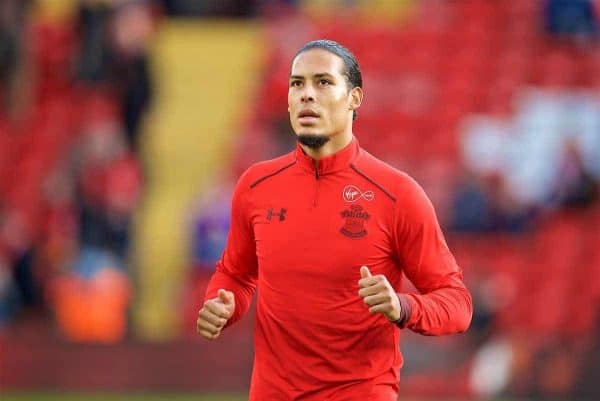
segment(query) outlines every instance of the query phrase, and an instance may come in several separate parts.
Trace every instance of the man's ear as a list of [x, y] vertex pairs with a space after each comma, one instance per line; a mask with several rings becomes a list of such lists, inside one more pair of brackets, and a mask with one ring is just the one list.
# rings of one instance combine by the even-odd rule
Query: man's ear
[[351, 89], [350, 94], [350, 110], [357, 110], [360, 106], [362, 102], [363, 98], [363, 92], [362, 88], [358, 87], [356, 87]]

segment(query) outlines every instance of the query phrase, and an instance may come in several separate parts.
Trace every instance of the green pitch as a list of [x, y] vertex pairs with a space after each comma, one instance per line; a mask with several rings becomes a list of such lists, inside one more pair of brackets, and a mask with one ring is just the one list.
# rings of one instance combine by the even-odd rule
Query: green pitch
[[1, 401], [168, 401], [247, 401], [247, 397], [236, 395], [204, 395], [182, 394], [146, 394], [142, 393], [136, 394], [89, 394], [85, 393], [77, 394], [47, 393], [9, 393], [0, 395]]
[[[5, 393], [0, 387], [0, 401], [247, 401], [247, 395], [205, 394], [184, 394], [162, 393], [104, 393], [100, 394], [90, 393], [61, 393], [57, 392], [53, 393], [49, 392], [40, 393], [30, 392], [11, 392]], [[400, 398], [399, 401], [424, 401], [411, 398]], [[532, 401], [529, 400], [495, 399], [498, 401]], [[457, 399], [446, 399], [440, 398], [439, 401], [465, 401]]]

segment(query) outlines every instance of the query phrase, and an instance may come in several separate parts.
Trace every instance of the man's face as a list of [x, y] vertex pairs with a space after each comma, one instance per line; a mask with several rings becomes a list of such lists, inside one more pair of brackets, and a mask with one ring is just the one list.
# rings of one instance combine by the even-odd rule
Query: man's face
[[292, 65], [289, 84], [288, 101], [291, 125], [296, 135], [301, 136], [305, 135], [330, 137], [346, 130], [352, 123], [352, 115], [353, 107], [357, 107], [356, 102], [358, 88], [351, 90], [344, 74], [344, 61], [336, 55], [322, 49], [312, 49], [302, 53], [295, 58]]

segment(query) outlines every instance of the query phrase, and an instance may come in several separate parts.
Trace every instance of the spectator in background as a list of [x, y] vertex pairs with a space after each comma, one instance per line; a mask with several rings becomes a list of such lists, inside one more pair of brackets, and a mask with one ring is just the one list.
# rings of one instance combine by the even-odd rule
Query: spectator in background
[[260, 1], [256, 0], [214, 0], [204, 1], [182, 0], [162, 0], [162, 4], [169, 15], [174, 16], [180, 16], [213, 17], [217, 16], [242, 17], [256, 16], [257, 6]]
[[591, 0], [546, 0], [545, 11], [545, 23], [547, 31], [552, 34], [562, 38], [567, 37], [578, 39], [587, 39], [596, 38], [599, 32], [598, 19], [598, 12]]
[[121, 111], [124, 121], [128, 142], [132, 150], [137, 149], [140, 126], [144, 115], [151, 103], [153, 96], [153, 91], [148, 54], [148, 46], [154, 30], [154, 21], [148, 1], [128, 1], [117, 8], [113, 20], [112, 44], [113, 54], [113, 68], [112, 73], [114, 82], [121, 99]]
[[452, 207], [452, 215], [450, 224], [450, 228], [455, 231], [464, 232], [485, 232], [491, 230], [492, 226], [490, 205], [490, 201], [487, 195], [482, 183], [476, 175], [466, 174], [459, 183], [455, 191]]
[[81, 155], [81, 159], [78, 171], [78, 181], [80, 205], [80, 234], [82, 246], [110, 250], [123, 261], [127, 256], [129, 241], [128, 233], [131, 215], [137, 203], [141, 186], [141, 174], [137, 162], [128, 149], [120, 126], [117, 121], [107, 120], [100, 120], [89, 125], [84, 133]]
[[[189, 219], [191, 223], [188, 229], [188, 237], [191, 241], [190, 246], [192, 266], [180, 295], [180, 300], [182, 307], [182, 325], [184, 329], [192, 327], [197, 317], [197, 305], [202, 302], [208, 281], [214, 271], [216, 263], [224, 250], [230, 225], [231, 200], [233, 193], [233, 184], [230, 178], [220, 178], [213, 181], [208, 190], [204, 191], [199, 199], [193, 204]], [[195, 331], [189, 334], [195, 335]]]
[[0, 4], [0, 92], [3, 96], [0, 100], [0, 114], [4, 114], [5, 109], [10, 118], [18, 118], [28, 107], [30, 91], [30, 66], [28, 62], [28, 49], [24, 43], [27, 37], [24, 23], [31, 0], [3, 0]]
[[573, 140], [567, 140], [563, 150], [563, 155], [560, 162], [560, 168], [555, 182], [553, 198], [552, 202], [562, 207], [569, 208], [579, 208], [588, 207], [598, 200], [598, 183], [587, 169], [583, 162], [578, 146]]
[[11, 318], [18, 302], [12, 274], [12, 269], [6, 257], [3, 253], [0, 253], [0, 331], [3, 325]]
[[524, 231], [527, 227], [531, 217], [526, 207], [518, 202], [511, 193], [504, 176], [499, 172], [495, 172], [484, 175], [469, 174], [456, 189], [453, 205], [453, 215], [451, 225], [453, 230], [463, 232], [510, 232], [515, 233]]
[[[150, 2], [143, 0], [127, 0], [123, 1], [107, 0], [96, 1], [82, 0], [79, 7], [79, 27], [82, 38], [78, 63], [78, 78], [101, 91], [108, 92], [97, 106], [91, 105], [91, 115], [85, 123], [78, 175], [78, 184], [80, 199], [80, 227], [82, 246], [110, 250], [121, 260], [126, 259], [129, 243], [129, 222], [139, 194], [141, 183], [141, 169], [135, 157], [141, 122], [152, 98], [152, 85], [149, 68], [148, 45], [154, 30], [154, 24]], [[112, 95], [117, 99], [117, 111], [109, 110], [109, 116], [102, 115], [103, 103], [107, 103], [111, 109]], [[93, 117], [94, 109], [100, 116]]]
[[118, 95], [128, 143], [134, 151], [137, 147], [137, 137], [142, 119], [151, 102], [153, 94], [153, 86], [149, 69], [148, 45], [154, 30], [152, 11], [149, 1], [137, 0], [116, 1], [112, 0], [98, 1], [89, 1], [83, 0], [80, 5], [79, 14], [80, 35], [82, 39], [78, 67], [78, 75], [81, 80], [97, 86], [108, 86]]
[[455, 231], [472, 232], [521, 232], [526, 228], [531, 216], [529, 212], [530, 206], [526, 202], [522, 202], [515, 194], [510, 181], [509, 149], [514, 136], [512, 123], [495, 117], [488, 117], [480, 116], [467, 119], [463, 128], [465, 132], [462, 141], [464, 169], [464, 176], [455, 189], [454, 195], [452, 219], [451, 225]]
[[233, 192], [233, 186], [230, 180], [216, 180], [216, 185], [202, 195], [202, 196], [194, 206], [191, 231], [192, 244], [192, 258], [195, 269], [205, 272], [213, 272], [216, 263], [220, 258], [226, 243], [230, 222], [230, 204]]
[[491, 117], [470, 117], [465, 123], [462, 144], [463, 160], [469, 172], [466, 180], [457, 189], [454, 206], [454, 228], [463, 231], [484, 231], [494, 227], [512, 231], [520, 231], [525, 227], [532, 211], [589, 204], [597, 197], [597, 183], [600, 179], [600, 103], [597, 95], [569, 90], [554, 90], [537, 89], [522, 92], [518, 98], [515, 116], [511, 120], [504, 121]]
[[97, 1], [81, 0], [78, 12], [78, 26], [80, 41], [80, 51], [77, 69], [78, 78], [86, 82], [93, 83], [97, 83], [105, 81], [109, 79], [110, 62], [110, 54], [108, 41], [109, 35], [109, 22], [112, 12], [112, 1]]

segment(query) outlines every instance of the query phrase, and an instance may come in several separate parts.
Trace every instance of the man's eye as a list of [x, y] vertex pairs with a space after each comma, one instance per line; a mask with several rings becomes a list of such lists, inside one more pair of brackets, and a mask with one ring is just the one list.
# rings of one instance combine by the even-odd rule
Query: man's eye
[[292, 81], [290, 84], [291, 87], [297, 87], [301, 85], [301, 81]]
[[325, 79], [322, 79], [318, 82], [322, 85], [328, 85], [332, 83], [330, 81]]

